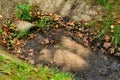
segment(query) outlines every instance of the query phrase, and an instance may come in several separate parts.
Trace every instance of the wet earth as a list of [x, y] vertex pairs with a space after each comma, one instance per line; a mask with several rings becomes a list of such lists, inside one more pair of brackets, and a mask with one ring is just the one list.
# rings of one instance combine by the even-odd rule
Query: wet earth
[[[74, 74], [77, 80], [81, 80], [81, 78], [85, 80], [120, 80], [120, 59], [117, 57], [112, 56], [114, 55], [100, 54], [103, 53], [99, 50], [95, 52], [90, 51], [92, 52], [89, 54], [88, 55], [87, 52], [88, 51], [83, 49], [89, 44], [86, 43], [87, 44], [83, 46], [84, 48], [78, 47], [78, 49], [74, 49], [74, 45], [77, 45], [83, 44], [85, 43], [84, 40], [80, 38], [76, 38], [75, 35], [77, 31], [75, 31], [71, 29], [67, 29], [63, 27], [59, 27], [58, 29], [52, 29], [44, 33], [38, 31], [34, 33], [36, 36], [35, 38], [30, 40], [25, 44], [23, 52], [21, 54], [25, 56], [30, 62], [31, 63], [33, 64], [45, 66], [46, 65], [53, 68], [53, 67], [57, 69], [59, 72], [59, 70], [68, 71]], [[78, 66], [77, 61], [76, 64], [70, 63], [66, 60], [70, 60], [69, 57], [64, 56], [68, 59], [64, 59], [64, 60], [62, 63], [63, 57], [62, 59], [60, 55], [56, 55], [59, 56], [55, 58], [55, 54], [57, 54], [56, 52], [61, 50], [61, 54], [65, 55], [67, 53], [63, 53], [66, 51], [64, 50], [69, 51], [71, 55], [71, 53], [76, 55], [80, 57], [82, 59], [80, 60], [81, 62], [80, 64], [84, 63], [83, 64], [82, 66]], [[62, 39], [63, 36], [67, 37], [69, 40], [67, 40], [69, 41], [62, 44], [61, 41], [65, 41], [66, 41], [65, 37], [63, 40]], [[65, 46], [63, 45], [67, 43], [72, 45], [69, 49], [69, 45], [67, 46]], [[85, 51], [81, 53], [80, 52], [82, 51], [78, 51], [78, 54], [77, 51], [82, 49]], [[75, 43], [73, 46], [71, 42], [69, 42], [70, 39], [73, 43]], [[87, 67], [86, 67], [85, 63], [86, 64], [87, 62]], [[85, 54], [87, 54], [87, 56], [86, 58]], [[71, 66], [71, 65], [75, 65], [76, 66]], [[91, 48], [89, 47], [88, 47], [89, 49]], [[59, 61], [60, 59], [61, 61], [61, 62]], [[74, 63], [74, 58], [73, 61]], [[72, 69], [75, 68], [77, 69]], [[83, 55], [81, 55], [82, 53]], [[82, 60], [84, 62], [81, 61]], [[45, 49], [47, 50], [44, 50]], [[32, 52], [34, 53], [31, 53]], [[41, 56], [43, 57], [40, 57]], [[78, 60], [79, 62], [79, 59]]]

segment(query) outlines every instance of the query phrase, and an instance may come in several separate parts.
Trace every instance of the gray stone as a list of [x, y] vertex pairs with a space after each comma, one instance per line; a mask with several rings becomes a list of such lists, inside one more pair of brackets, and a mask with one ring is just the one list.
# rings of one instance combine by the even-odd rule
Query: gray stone
[[17, 21], [13, 23], [15, 24], [15, 25], [21, 32], [29, 29], [33, 27], [34, 25], [35, 27], [35, 25], [29, 22], [25, 21]]
[[82, 0], [46, 0], [48, 1], [44, 0], [30, 0], [30, 3], [34, 5], [37, 5], [41, 11], [46, 12], [53, 13], [57, 13], [61, 15], [63, 16], [61, 17], [65, 17], [67, 16], [71, 18], [69, 19], [73, 19], [78, 21], [81, 20], [91, 20], [93, 16], [98, 16], [96, 15], [100, 14], [101, 10], [101, 7], [98, 5], [94, 5], [96, 6], [86, 4], [86, 2]]
[[[71, 19], [79, 21], [80, 20], [91, 20], [93, 16], [96, 16], [98, 20], [100, 18], [101, 20], [101, 14], [103, 14], [104, 13], [102, 7], [99, 5], [91, 5], [86, 4], [85, 0], [30, 0], [30, 4], [32, 4], [38, 7], [38, 9], [42, 11], [43, 12], [56, 13], [62, 16], [62, 17], [66, 17], [66, 16], [70, 18]], [[3, 17], [7, 18], [13, 15], [11, 14], [16, 11], [16, 7], [18, 4], [19, 3], [23, 3], [26, 1], [22, 0], [3, 0], [1, 1], [0, 2], [0, 9], [1, 7], [0, 12], [2, 16], [3, 14]], [[4, 4], [5, 3], [7, 4]]]

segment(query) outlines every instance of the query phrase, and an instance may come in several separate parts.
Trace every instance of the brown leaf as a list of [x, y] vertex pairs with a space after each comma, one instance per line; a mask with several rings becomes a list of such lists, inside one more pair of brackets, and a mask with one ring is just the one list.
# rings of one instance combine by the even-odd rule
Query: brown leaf
[[0, 14], [0, 18], [3, 18], [2, 14], [1, 16]]
[[38, 15], [40, 15], [42, 13], [38, 11], [37, 14]]
[[112, 29], [111, 32], [112, 33], [115, 31]]
[[30, 65], [31, 64], [35, 64], [35, 61], [33, 60], [29, 60]]
[[46, 16], [50, 14], [47, 12], [44, 13]]
[[50, 42], [49, 39], [45, 39], [44, 41], [46, 45], [47, 44]]
[[91, 37], [89, 37], [90, 42], [92, 42], [93, 38]]
[[3, 38], [2, 43], [7, 43], [7, 41], [8, 40], [4, 39]]
[[55, 41], [54, 40], [50, 40], [50, 43], [54, 43]]
[[41, 45], [45, 44], [44, 41], [41, 41], [40, 44], [43, 44]]
[[110, 27], [112, 30], [115, 26], [116, 25], [111, 25]]
[[54, 20], [60, 20], [61, 16], [60, 16], [56, 14], [55, 13], [54, 17], [55, 15]]
[[56, 23], [55, 28], [58, 28], [60, 26], [57, 24]]
[[28, 53], [29, 56], [33, 56], [34, 54], [34, 52], [32, 52]]
[[110, 40], [110, 36], [106, 35], [105, 37], [105, 41], [109, 41]]
[[67, 25], [74, 26], [74, 22], [72, 21], [71, 21], [67, 23]]
[[38, 19], [41, 19], [41, 16], [37, 16]]
[[105, 51], [102, 47], [101, 49], [101, 52], [104, 53], [105, 53]]
[[118, 47], [119, 52], [120, 51], [120, 47]]
[[38, 69], [37, 68], [33, 68], [34, 71], [37, 72], [38, 72]]
[[24, 59], [24, 56], [22, 55], [17, 56], [22, 59]]
[[18, 41], [16, 43], [17, 46], [21, 45], [21, 43], [22, 42]]
[[108, 48], [111, 46], [111, 43], [105, 42], [104, 41], [103, 47]]
[[78, 33], [78, 37], [83, 38], [83, 34], [82, 33]]
[[120, 24], [120, 20], [118, 20], [117, 23]]
[[115, 48], [110, 48], [110, 52], [112, 55], [115, 51]]
[[30, 48], [28, 51], [29, 53], [34, 52], [34, 50]]

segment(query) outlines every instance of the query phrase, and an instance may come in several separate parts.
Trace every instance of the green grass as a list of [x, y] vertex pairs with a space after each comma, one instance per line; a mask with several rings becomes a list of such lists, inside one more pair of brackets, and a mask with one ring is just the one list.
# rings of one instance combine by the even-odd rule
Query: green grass
[[50, 28], [50, 24], [52, 21], [52, 19], [47, 16], [43, 16], [42, 15], [41, 20], [39, 20], [37, 24], [40, 29], [41, 29], [44, 33], [45, 29], [49, 29]]
[[17, 7], [17, 16], [18, 18], [23, 20], [30, 21], [32, 19], [32, 15], [30, 13], [31, 9], [31, 5], [25, 4], [19, 4]]
[[[103, 21], [99, 24], [99, 20], [95, 19], [96, 20], [91, 20], [88, 24], [87, 26], [92, 27], [97, 26], [98, 28], [97, 29], [99, 30], [98, 35], [102, 34], [104, 36], [98, 37], [95, 38], [100, 38], [106, 36], [104, 35], [109, 35], [111, 38], [111, 42], [114, 47], [117, 48], [117, 44], [118, 46], [120, 43], [120, 25], [116, 24], [116, 21], [113, 14], [111, 13], [115, 13], [116, 15], [116, 16], [120, 17], [118, 14], [119, 14], [119, 10], [120, 10], [119, 6], [119, 2], [117, 2], [113, 0], [112, 1], [108, 0], [86, 0], [89, 4], [93, 4], [93, 3], [102, 5], [105, 9], [105, 13], [104, 11], [105, 15], [103, 16], [105, 16]], [[111, 25], [114, 25], [115, 26], [113, 30], [115, 31], [111, 33]]]
[[[72, 75], [70, 73], [60, 72], [55, 71], [57, 70], [46, 68], [48, 67], [36, 67], [32, 65], [26, 63], [16, 58], [15, 58], [12, 56], [8, 54], [7, 54], [2, 50], [0, 50], [0, 80], [74, 80]], [[34, 69], [35, 67], [37, 70], [36, 72]]]

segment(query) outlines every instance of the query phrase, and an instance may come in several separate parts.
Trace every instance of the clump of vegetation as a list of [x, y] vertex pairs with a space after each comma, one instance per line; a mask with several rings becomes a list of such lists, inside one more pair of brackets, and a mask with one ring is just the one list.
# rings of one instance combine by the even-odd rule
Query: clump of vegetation
[[15, 58], [15, 59], [10, 55], [6, 55], [8, 56], [4, 55], [7, 53], [0, 53], [0, 79], [3, 80], [7, 79], [12, 80], [31, 80], [29, 79], [36, 80], [74, 80], [71, 74], [63, 72], [58, 72], [54, 70], [50, 69], [47, 67], [36, 67], [24, 62], [19, 60]]
[[103, 13], [105, 13], [104, 17], [102, 21], [100, 21], [96, 19], [92, 20], [89, 22], [88, 22], [87, 26], [90, 26], [88, 27], [93, 26], [95, 30], [96, 32], [97, 30], [97, 34], [94, 39], [101, 41], [99, 43], [103, 42], [104, 40], [104, 43], [102, 44], [104, 47], [108, 47], [111, 51], [107, 51], [112, 54], [118, 53], [120, 52], [119, 48], [120, 42], [120, 37], [119, 39], [120, 35], [120, 31], [119, 33], [120, 27], [120, 23], [119, 19], [114, 16], [120, 16], [115, 14], [115, 13], [119, 11], [115, 11], [114, 9], [115, 5], [116, 7], [118, 3], [116, 1], [112, 0], [111, 1], [109, 0], [91, 0], [93, 1], [87, 0], [90, 4], [91, 2], [91, 4], [97, 2], [95, 3], [100, 4], [105, 7], [105, 12]]
[[38, 24], [37, 22], [39, 28], [40, 28], [44, 33], [45, 29], [49, 29], [52, 21], [49, 17], [45, 16], [42, 16], [40, 20], [38, 20]]
[[17, 7], [17, 18], [24, 20], [29, 21], [32, 19], [32, 15], [31, 12], [30, 14], [32, 5], [24, 4], [19, 4]]

